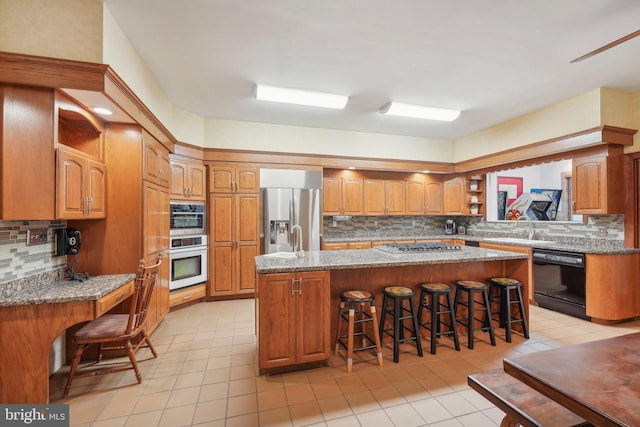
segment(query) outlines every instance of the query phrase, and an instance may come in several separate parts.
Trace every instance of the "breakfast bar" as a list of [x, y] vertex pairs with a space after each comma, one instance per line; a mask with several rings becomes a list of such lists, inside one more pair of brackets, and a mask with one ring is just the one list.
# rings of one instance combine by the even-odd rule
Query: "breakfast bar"
[[[259, 363], [260, 374], [327, 360], [336, 326], [340, 292], [349, 289], [361, 289], [371, 291], [376, 297], [375, 301], [376, 309], [380, 312], [383, 287], [399, 285], [417, 289], [420, 284], [426, 282], [442, 282], [451, 284], [458, 280], [470, 280], [485, 281], [491, 277], [511, 277], [522, 282], [523, 292], [528, 292], [528, 268], [529, 258], [526, 254], [473, 247], [461, 246], [453, 250], [393, 253], [380, 248], [332, 251], [314, 251], [305, 253], [303, 257], [292, 257], [285, 254], [272, 254], [255, 257], [258, 282], [256, 298]], [[528, 305], [525, 300], [525, 314], [528, 318]]]
[[44, 404], [49, 402], [49, 354], [51, 345], [54, 339], [68, 328], [78, 323], [92, 320], [100, 316], [133, 294], [133, 281], [136, 274], [118, 274], [93, 277], [83, 282], [70, 280], [63, 277], [52, 277], [33, 279], [23, 279], [2, 288], [0, 295], [0, 341], [2, 345], [0, 352], [0, 402], [7, 404]]

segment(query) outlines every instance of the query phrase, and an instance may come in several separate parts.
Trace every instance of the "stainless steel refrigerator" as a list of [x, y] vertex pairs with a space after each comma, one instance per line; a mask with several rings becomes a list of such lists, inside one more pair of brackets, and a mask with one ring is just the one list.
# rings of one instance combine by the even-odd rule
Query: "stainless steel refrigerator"
[[261, 169], [260, 173], [261, 191], [261, 201], [263, 213], [263, 219], [261, 225], [261, 235], [264, 253], [285, 252], [291, 252], [299, 249], [293, 245], [298, 237], [294, 235], [294, 226], [299, 225], [303, 251], [320, 250], [321, 228], [321, 197], [322, 175], [320, 171]]

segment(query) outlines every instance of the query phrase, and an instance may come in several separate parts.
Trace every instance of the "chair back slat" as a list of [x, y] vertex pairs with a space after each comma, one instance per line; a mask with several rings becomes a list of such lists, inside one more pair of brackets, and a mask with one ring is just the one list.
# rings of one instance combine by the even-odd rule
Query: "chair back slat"
[[157, 262], [153, 265], [149, 266], [144, 266], [144, 259], [141, 260], [139, 269], [135, 281], [134, 289], [126, 334], [130, 334], [136, 331], [145, 325], [148, 309], [156, 282], [162, 260], [162, 255], [159, 255]]

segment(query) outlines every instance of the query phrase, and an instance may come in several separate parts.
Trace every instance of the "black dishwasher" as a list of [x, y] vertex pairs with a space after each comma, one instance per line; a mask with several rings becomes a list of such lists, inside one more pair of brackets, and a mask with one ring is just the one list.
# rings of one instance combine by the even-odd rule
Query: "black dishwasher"
[[584, 319], [591, 320], [586, 314], [586, 288], [585, 255], [581, 253], [566, 252], [553, 250], [533, 249], [533, 262], [534, 300], [542, 307]]

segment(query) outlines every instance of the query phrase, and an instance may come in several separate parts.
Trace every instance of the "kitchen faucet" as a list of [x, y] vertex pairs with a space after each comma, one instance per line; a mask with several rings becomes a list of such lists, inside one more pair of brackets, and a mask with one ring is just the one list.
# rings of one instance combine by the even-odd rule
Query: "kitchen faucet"
[[[304, 256], [302, 236], [302, 230], [301, 226], [296, 224], [292, 227], [291, 231], [294, 237], [294, 241], [292, 247], [297, 257], [301, 257]], [[298, 248], [298, 250], [296, 250], [296, 245]]]
[[523, 214], [519, 216], [518, 216], [515, 221], [513, 227], [515, 231], [516, 228], [519, 220], [524, 218], [528, 223], [528, 239], [531, 240], [533, 239], [534, 233], [535, 230], [534, 225], [530, 218], [527, 215]]

